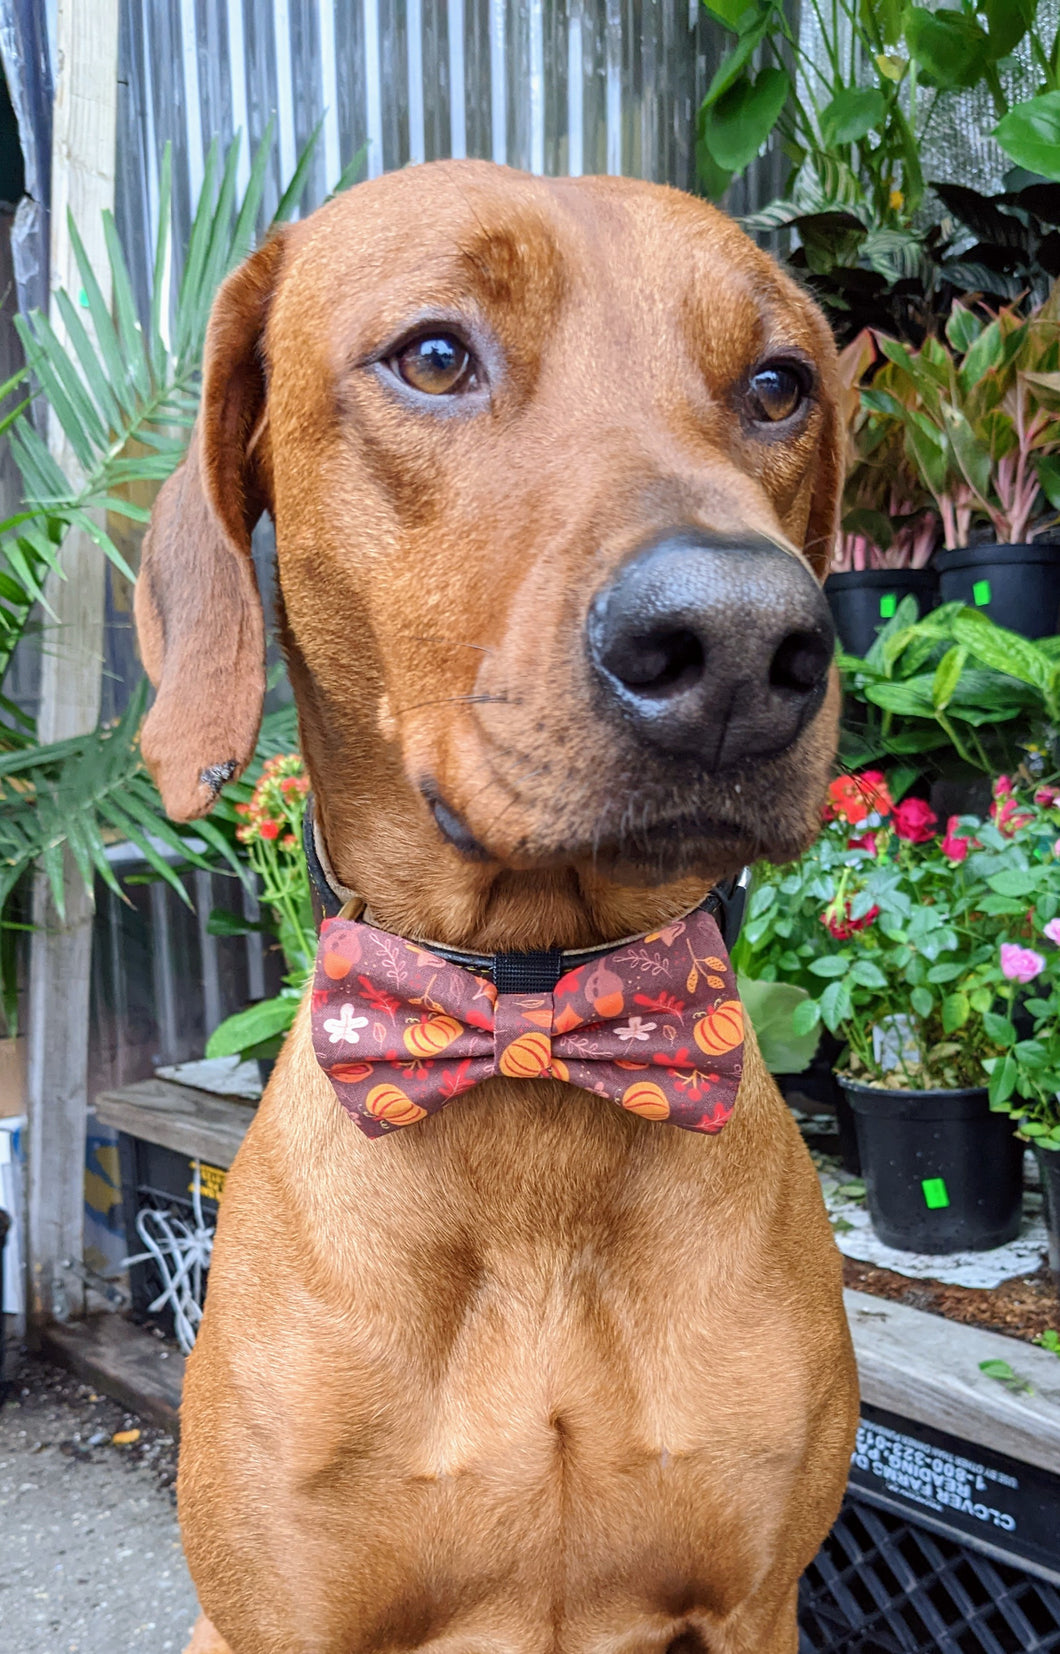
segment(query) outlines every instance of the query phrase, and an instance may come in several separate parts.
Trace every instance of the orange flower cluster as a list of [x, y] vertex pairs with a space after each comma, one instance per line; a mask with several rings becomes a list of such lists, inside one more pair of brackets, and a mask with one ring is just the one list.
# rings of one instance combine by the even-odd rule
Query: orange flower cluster
[[833, 781], [828, 788], [828, 802], [824, 812], [826, 820], [841, 820], [857, 827], [874, 813], [882, 817], [890, 815], [895, 807], [882, 772], [867, 770], [855, 775], [844, 774]]
[[267, 760], [249, 803], [235, 806], [236, 812], [243, 819], [236, 831], [236, 838], [242, 843], [275, 842], [284, 850], [296, 849], [310, 783], [299, 754], [283, 754]]

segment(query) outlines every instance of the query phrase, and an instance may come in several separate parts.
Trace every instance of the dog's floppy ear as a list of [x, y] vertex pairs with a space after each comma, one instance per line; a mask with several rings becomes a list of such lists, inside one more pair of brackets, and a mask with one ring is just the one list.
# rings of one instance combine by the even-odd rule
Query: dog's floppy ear
[[251, 531], [267, 504], [264, 479], [253, 452], [264, 410], [266, 389], [261, 340], [283, 257], [282, 237], [271, 239], [224, 282], [215, 301], [207, 333], [202, 402], [187, 457], [159, 493], [145, 540], [135, 596], [135, 617], [142, 659], [158, 694], [142, 729], [142, 752], [171, 818], [188, 821], [209, 811], [223, 783], [236, 777], [254, 754], [266, 683], [264, 622], [251, 553]]

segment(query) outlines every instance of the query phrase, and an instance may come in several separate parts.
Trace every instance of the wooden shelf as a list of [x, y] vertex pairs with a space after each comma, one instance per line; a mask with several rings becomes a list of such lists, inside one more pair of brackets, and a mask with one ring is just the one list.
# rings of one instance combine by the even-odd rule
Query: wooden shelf
[[219, 1096], [169, 1081], [152, 1079], [96, 1095], [94, 1107], [99, 1121], [136, 1138], [227, 1169], [231, 1164], [253, 1116], [254, 1105]]

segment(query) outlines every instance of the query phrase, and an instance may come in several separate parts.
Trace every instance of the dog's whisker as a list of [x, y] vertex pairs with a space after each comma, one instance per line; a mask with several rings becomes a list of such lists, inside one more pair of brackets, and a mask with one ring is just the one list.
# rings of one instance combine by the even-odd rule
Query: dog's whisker
[[497, 694], [484, 693], [478, 694], [459, 695], [427, 700], [394, 710], [394, 716], [400, 716], [413, 711], [429, 707], [462, 704], [520, 704], [516, 702], [510, 702], [506, 693]]
[[488, 653], [495, 652], [492, 647], [462, 641], [438, 638], [415, 634], [402, 634], [401, 641], [414, 641], [446, 647], [471, 649], [479, 652]]

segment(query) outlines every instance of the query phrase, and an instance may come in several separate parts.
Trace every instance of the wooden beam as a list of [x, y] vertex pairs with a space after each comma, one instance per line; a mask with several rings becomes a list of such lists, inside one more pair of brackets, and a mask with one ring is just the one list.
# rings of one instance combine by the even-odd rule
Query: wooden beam
[[[83, 1289], [77, 1277], [62, 1270], [62, 1259], [80, 1260], [82, 1247], [90, 979], [93, 902], [76, 870], [67, 862], [64, 918], [55, 911], [43, 873], [35, 875], [29, 992], [28, 1145], [28, 1240], [31, 1312], [37, 1321], [83, 1309]], [[106, 298], [110, 298], [109, 266], [103, 236], [102, 210], [114, 207], [119, 0], [59, 0], [51, 201], [51, 286], [79, 294], [81, 283], [68, 231], [68, 211], [74, 218]], [[45, 594], [55, 617], [46, 616], [38, 733], [45, 743], [94, 729], [99, 717], [103, 645], [105, 571], [102, 553], [86, 533], [70, 530], [60, 551], [64, 579], [49, 577]], [[78, 477], [77, 463], [54, 417], [49, 428], [49, 446], [68, 476]], [[62, 338], [64, 330], [53, 302], [50, 320]]]
[[[1050, 1352], [984, 1329], [950, 1321], [901, 1304], [847, 1289], [844, 1297], [855, 1349], [863, 1402], [1060, 1475], [1060, 1363]], [[981, 1371], [982, 1361], [1006, 1361], [1031, 1388], [1014, 1393]]]
[[181, 1084], [154, 1078], [98, 1094], [94, 1100], [96, 1118], [103, 1123], [144, 1141], [225, 1169], [229, 1168], [254, 1116], [254, 1105], [201, 1091]]

